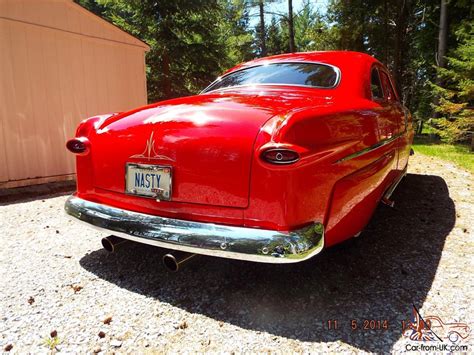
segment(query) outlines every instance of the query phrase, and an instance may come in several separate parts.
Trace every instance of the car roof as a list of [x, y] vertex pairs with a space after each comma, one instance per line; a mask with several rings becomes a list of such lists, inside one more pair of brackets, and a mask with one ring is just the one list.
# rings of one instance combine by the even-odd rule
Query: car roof
[[377, 59], [365, 53], [350, 51], [316, 51], [312, 52], [304, 52], [290, 53], [277, 55], [255, 59], [238, 65], [232, 68], [222, 75], [226, 75], [232, 72], [257, 65], [290, 62], [314, 62], [332, 65], [338, 68], [341, 72], [341, 80], [339, 85], [334, 89], [341, 93], [346, 93], [350, 95], [357, 95], [363, 97], [367, 97], [368, 80], [370, 69], [374, 63], [384, 67]]
[[283, 62], [319, 62], [338, 66], [353, 65], [357, 63], [371, 64], [378, 61], [373, 57], [365, 53], [350, 51], [315, 51], [311, 52], [299, 52], [282, 54], [255, 59], [238, 65], [230, 69], [226, 73], [237, 70], [265, 63], [265, 64]]

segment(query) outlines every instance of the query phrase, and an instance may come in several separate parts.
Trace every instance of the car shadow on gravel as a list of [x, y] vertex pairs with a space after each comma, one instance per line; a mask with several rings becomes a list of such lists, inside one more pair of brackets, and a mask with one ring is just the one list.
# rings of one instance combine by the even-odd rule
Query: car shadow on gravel
[[[132, 243], [116, 254], [108, 254], [101, 249], [84, 256], [80, 262], [83, 268], [118, 286], [159, 300], [193, 313], [200, 314], [247, 329], [264, 332], [302, 341], [321, 342], [340, 340], [360, 349], [373, 352], [388, 352], [401, 336], [401, 321], [410, 318], [412, 304], [421, 307], [432, 285], [446, 238], [455, 224], [455, 207], [444, 180], [440, 176], [408, 174], [393, 195], [396, 205], [393, 209], [381, 205], [360, 237], [329, 249], [307, 262], [290, 265], [259, 264], [214, 258], [200, 257], [176, 275], [166, 272], [161, 265], [163, 250]], [[388, 329], [363, 329], [364, 321], [388, 321]], [[334, 328], [336, 319], [338, 329], [329, 329], [329, 323]], [[352, 330], [353, 319], [358, 329]]]

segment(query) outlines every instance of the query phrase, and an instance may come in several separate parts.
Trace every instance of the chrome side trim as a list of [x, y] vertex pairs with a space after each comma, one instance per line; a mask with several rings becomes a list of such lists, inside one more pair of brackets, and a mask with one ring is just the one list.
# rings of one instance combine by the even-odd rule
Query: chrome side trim
[[373, 151], [392, 142], [402, 136], [405, 132], [402, 132], [397, 134], [390, 138], [382, 140], [371, 146], [346, 156], [336, 161], [335, 160], [335, 164], [343, 162], [363, 155]]
[[84, 200], [75, 196], [70, 196], [66, 202], [65, 209], [67, 214], [98, 229], [125, 239], [169, 249], [178, 250], [186, 252], [233, 259], [267, 263], [293, 263], [306, 260], [321, 252], [324, 246], [324, 226], [320, 223], [314, 223], [309, 226], [298, 230], [287, 232], [252, 228], [221, 225], [174, 219], [134, 212]]
[[[216, 91], [237, 88], [241, 87], [256, 86], [286, 86], [303, 87], [317, 89], [334, 89], [339, 85], [341, 77], [341, 72], [339, 68], [331, 64], [313, 61], [275, 61], [269, 60], [267, 63], [261, 62], [251, 65], [243, 67], [225, 74], [225, 75], [219, 77], [202, 90], [199, 94], [205, 94], [210, 93]], [[266, 65], [279, 64], [300, 64], [302, 63], [311, 64], [315, 64], [327, 66], [331, 68], [335, 71], [336, 75], [336, 79], [334, 84], [330, 87], [324, 87], [308, 85], [299, 84], [295, 84], [273, 83], [274, 84], [266, 83], [258, 83], [238, 85], [206, 91], [213, 85], [227, 76], [243, 70]]]

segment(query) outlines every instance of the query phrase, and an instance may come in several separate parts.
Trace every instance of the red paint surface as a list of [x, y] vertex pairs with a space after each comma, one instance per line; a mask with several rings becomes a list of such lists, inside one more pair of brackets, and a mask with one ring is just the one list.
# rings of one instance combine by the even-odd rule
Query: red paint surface
[[[406, 167], [413, 134], [410, 114], [406, 116], [396, 94], [384, 100], [373, 101], [370, 94], [370, 70], [375, 64], [382, 72], [387, 70], [377, 61], [368, 55], [352, 52], [321, 52], [289, 54], [266, 58], [243, 64], [231, 70], [260, 62], [309, 61], [327, 63], [338, 67], [342, 73], [340, 83], [335, 89], [319, 89], [290, 86], [261, 85], [220, 90], [205, 94], [165, 101], [115, 115], [95, 117], [85, 121], [79, 126], [76, 136], [89, 138], [91, 154], [77, 157], [78, 195], [85, 199], [144, 213], [197, 221], [283, 230], [292, 230], [316, 221], [324, 223], [326, 228], [326, 245], [332, 245], [352, 236], [365, 226], [384, 192]], [[125, 195], [125, 166], [127, 162], [170, 165], [173, 172], [173, 188], [171, 202]], [[287, 147], [299, 152], [301, 160], [289, 165], [273, 165], [261, 160], [262, 150], [275, 147]], [[397, 139], [369, 153], [344, 161], [337, 160], [398, 135]], [[147, 159], [157, 154], [164, 157], [158, 159]], [[149, 149], [152, 140], [154, 151]]]

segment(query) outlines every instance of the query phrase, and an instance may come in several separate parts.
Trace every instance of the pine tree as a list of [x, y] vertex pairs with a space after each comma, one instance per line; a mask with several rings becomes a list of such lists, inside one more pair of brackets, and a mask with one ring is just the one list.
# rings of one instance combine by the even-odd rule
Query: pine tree
[[248, 15], [247, 4], [245, 0], [133, 0], [75, 0], [85, 7], [148, 43], [151, 48], [146, 58], [147, 74], [148, 98], [150, 102], [198, 93], [226, 69], [238, 63], [250, 59], [252, 55], [252, 34], [248, 28]]
[[433, 88], [440, 97], [438, 105], [434, 108], [440, 118], [435, 119], [434, 122], [437, 127], [437, 133], [446, 141], [450, 143], [465, 143], [470, 141], [472, 150], [474, 150], [474, 29], [469, 22], [465, 22], [463, 26], [456, 32], [461, 42], [456, 49], [452, 51], [452, 55], [447, 57], [447, 68], [437, 67], [438, 76], [442, 79], [443, 87], [433, 84]]
[[267, 30], [267, 46], [268, 54], [271, 55], [279, 54], [283, 53], [287, 51], [287, 43], [283, 37], [282, 32], [280, 26], [275, 17], [272, 17], [270, 24]]

